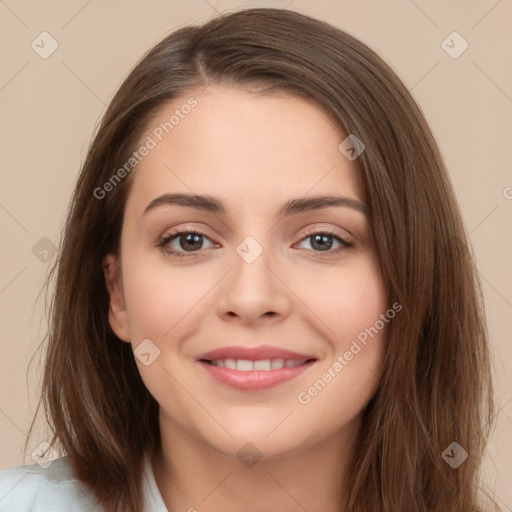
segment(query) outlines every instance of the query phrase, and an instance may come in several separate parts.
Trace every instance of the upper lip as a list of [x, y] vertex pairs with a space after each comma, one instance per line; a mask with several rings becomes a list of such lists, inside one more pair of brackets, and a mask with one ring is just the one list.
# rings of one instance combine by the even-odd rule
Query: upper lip
[[291, 360], [298, 361], [311, 359], [315, 359], [313, 356], [299, 353], [276, 347], [267, 345], [263, 345], [256, 347], [232, 346], [223, 347], [198, 355], [197, 360], [206, 360], [208, 361], [229, 359], [254, 361], [280, 358], [286, 360]]

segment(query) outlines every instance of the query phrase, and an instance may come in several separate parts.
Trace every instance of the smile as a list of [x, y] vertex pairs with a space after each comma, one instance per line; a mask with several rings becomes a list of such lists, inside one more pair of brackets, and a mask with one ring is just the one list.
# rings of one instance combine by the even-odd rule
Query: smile
[[279, 359], [266, 359], [254, 361], [243, 359], [218, 359], [213, 361], [201, 360], [198, 362], [215, 380], [233, 388], [244, 391], [259, 391], [271, 388], [288, 381], [297, 377], [310, 368], [315, 364], [316, 359], [310, 359], [298, 361]]
[[245, 371], [251, 371], [255, 370], [268, 371], [279, 369], [286, 367], [295, 367], [304, 364], [306, 360], [301, 361], [287, 360], [280, 358], [272, 359], [258, 360], [254, 361], [241, 359], [237, 360], [233, 359], [219, 359], [211, 361], [206, 361], [214, 366], [227, 368], [232, 370]]

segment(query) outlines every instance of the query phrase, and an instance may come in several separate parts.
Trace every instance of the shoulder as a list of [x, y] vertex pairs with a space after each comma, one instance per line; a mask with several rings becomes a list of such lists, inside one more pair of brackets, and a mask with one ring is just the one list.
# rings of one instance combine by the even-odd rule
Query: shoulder
[[63, 511], [78, 512], [98, 512], [102, 510], [94, 496], [82, 483], [75, 479], [67, 456], [52, 461], [46, 468], [38, 465], [22, 466], [7, 469], [0, 471], [0, 512], [59, 512]]

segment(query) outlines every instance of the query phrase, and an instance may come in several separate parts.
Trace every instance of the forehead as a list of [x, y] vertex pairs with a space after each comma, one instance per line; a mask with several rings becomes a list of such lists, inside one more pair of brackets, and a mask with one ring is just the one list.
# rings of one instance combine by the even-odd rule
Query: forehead
[[215, 86], [176, 98], [162, 107], [150, 122], [141, 142], [151, 147], [135, 169], [127, 207], [142, 209], [155, 197], [164, 193], [179, 192], [210, 195], [221, 198], [227, 204], [235, 203], [238, 211], [275, 202], [280, 204], [289, 197], [299, 197], [308, 194], [339, 193], [363, 201], [361, 181], [355, 165], [344, 157], [338, 147], [346, 135], [330, 121], [322, 110], [306, 100], [286, 94], [257, 94], [239, 88]]

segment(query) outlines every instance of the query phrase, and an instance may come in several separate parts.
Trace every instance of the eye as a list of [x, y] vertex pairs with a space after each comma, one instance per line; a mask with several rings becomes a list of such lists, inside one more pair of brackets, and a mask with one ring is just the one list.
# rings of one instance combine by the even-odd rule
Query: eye
[[[340, 236], [336, 233], [329, 230], [324, 230], [308, 234], [306, 237], [302, 239], [301, 243], [309, 240], [310, 250], [313, 250], [314, 252], [327, 253], [331, 254], [347, 248], [353, 247], [353, 244]], [[336, 250], [330, 250], [337, 242], [340, 247]]]
[[[182, 230], [173, 232], [160, 239], [157, 245], [168, 255], [179, 257], [190, 257], [202, 249], [204, 249], [203, 244], [205, 239], [211, 241], [209, 237], [200, 231], [192, 230]], [[328, 255], [334, 254], [342, 250], [353, 247], [352, 243], [346, 240], [334, 232], [324, 228], [324, 230], [311, 233], [301, 240], [299, 244], [304, 242], [310, 240], [310, 247], [305, 249], [314, 251], [316, 253], [328, 253]], [[331, 250], [336, 243], [340, 246], [336, 250]], [[318, 255], [323, 256], [323, 254]]]
[[162, 238], [158, 243], [158, 247], [161, 247], [164, 252], [178, 257], [184, 257], [191, 256], [184, 253], [193, 253], [198, 251], [203, 248], [202, 246], [205, 239], [210, 240], [206, 235], [198, 231], [192, 230], [184, 230], [182, 231], [177, 231], [169, 234]]

